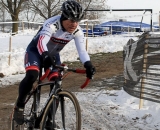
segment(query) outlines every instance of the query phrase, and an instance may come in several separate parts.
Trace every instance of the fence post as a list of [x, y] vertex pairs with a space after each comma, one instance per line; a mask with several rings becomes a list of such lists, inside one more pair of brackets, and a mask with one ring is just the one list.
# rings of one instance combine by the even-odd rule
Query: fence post
[[141, 89], [140, 93], [141, 91], [140, 95], [140, 99], [139, 108], [140, 110], [143, 106], [143, 98], [142, 100], [144, 89], [144, 83], [146, 79], [147, 78], [143, 75], [146, 74], [147, 70], [147, 56], [148, 50], [148, 46], [147, 42], [144, 46], [144, 50], [143, 61], [143, 74], [141, 82]]
[[[12, 36], [10, 34], [9, 43], [9, 53], [11, 53], [11, 46], [12, 40], [11, 42], [12, 39], [11, 38]], [[12, 54], [9, 54], [8, 66], [9, 65], [10, 67], [11, 55]]]
[[112, 23], [111, 26], [111, 30], [110, 28], [111, 32], [111, 36], [112, 34]]
[[86, 50], [88, 50], [88, 21], [86, 21]]
[[24, 25], [23, 21], [21, 21], [22, 25], [22, 29], [24, 33]]

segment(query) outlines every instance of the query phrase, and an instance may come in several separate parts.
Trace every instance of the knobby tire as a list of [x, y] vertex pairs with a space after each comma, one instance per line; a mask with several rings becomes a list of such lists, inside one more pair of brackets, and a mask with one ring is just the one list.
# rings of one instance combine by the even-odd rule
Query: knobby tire
[[[65, 125], [65, 130], [81, 130], [81, 112], [79, 103], [76, 97], [75, 96], [75, 95], [68, 91], [64, 90], [62, 91], [61, 91], [57, 94], [58, 96], [58, 98], [53, 95], [51, 99], [46, 107], [40, 126], [40, 130], [44, 130], [45, 126], [48, 116], [48, 114], [52, 107], [54, 109], [53, 112], [53, 118], [55, 114], [55, 121], [56, 125], [57, 125], [62, 129], [64, 129], [63, 125]], [[62, 120], [62, 108], [61, 101], [64, 99], [66, 104], [64, 104], [64, 107], [65, 111], [68, 110], [65, 114], [65, 118], [67, 118], [66, 115], [68, 115], [70, 116], [69, 119], [65, 119], [65, 121]], [[73, 121], [72, 120], [74, 121], [75, 119], [75, 122], [73, 124], [69, 123]], [[59, 103], [58, 107], [57, 105], [56, 107], [57, 103], [57, 100]], [[57, 108], [57, 110], [55, 113], [55, 108]], [[71, 106], [72, 108], [69, 108]], [[60, 117], [58, 116], [61, 115]], [[59, 120], [61, 121], [56, 121]], [[62, 98], [63, 96], [64, 98]], [[67, 109], [68, 107], [69, 109]], [[74, 112], [75, 110], [75, 114]], [[72, 106], [73, 104], [73, 107]], [[71, 112], [68, 112], [69, 111]], [[76, 117], [73, 117], [74, 116]]]
[[[25, 105], [24, 112], [24, 117], [25, 119], [29, 119], [31, 116], [31, 112], [33, 108], [33, 103], [36, 103], [32, 100], [36, 100], [34, 98], [35, 95], [32, 95], [32, 98], [29, 99]], [[11, 115], [11, 130], [26, 130], [27, 129], [28, 130], [28, 125], [25, 123], [21, 125], [18, 125], [14, 119], [13, 115], [14, 113], [14, 109]]]

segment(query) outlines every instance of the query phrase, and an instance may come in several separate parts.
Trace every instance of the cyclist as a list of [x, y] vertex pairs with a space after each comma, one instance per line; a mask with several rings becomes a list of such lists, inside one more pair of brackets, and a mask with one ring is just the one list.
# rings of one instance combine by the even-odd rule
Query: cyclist
[[[52, 56], [56, 57], [56, 64], [61, 64], [59, 52], [63, 49], [63, 47], [73, 39], [74, 39], [76, 47], [77, 50], [81, 61], [86, 69], [86, 76], [91, 79], [95, 72], [95, 68], [92, 64], [89, 56], [85, 49], [84, 42], [84, 35], [82, 30], [79, 25], [79, 21], [82, 20], [83, 16], [84, 16], [84, 12], [81, 5], [77, 2], [73, 0], [68, 0], [63, 3], [61, 8], [62, 14], [59, 16], [55, 16], [50, 18], [45, 21], [43, 25], [34, 37], [28, 46], [26, 50], [26, 52], [24, 62], [26, 73], [25, 77], [24, 78], [20, 83], [19, 88], [19, 92], [17, 100], [14, 111], [14, 118], [16, 122], [20, 125], [24, 123], [24, 115], [23, 117], [24, 108], [25, 104], [24, 104], [27, 94], [31, 91], [33, 83], [35, 82], [38, 77], [39, 71], [42, 66], [43, 66], [45, 70], [51, 66], [50, 56]], [[48, 78], [50, 79], [52, 78], [52, 74], [50, 74]]]

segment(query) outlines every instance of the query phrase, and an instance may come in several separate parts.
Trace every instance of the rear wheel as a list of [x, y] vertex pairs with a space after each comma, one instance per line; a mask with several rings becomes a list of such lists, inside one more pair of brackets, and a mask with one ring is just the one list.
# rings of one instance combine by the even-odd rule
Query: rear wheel
[[11, 130], [25, 130], [24, 127], [24, 125], [18, 125], [14, 119], [12, 117], [11, 122]]
[[22, 125], [18, 125], [14, 119], [13, 117], [13, 113], [11, 116], [11, 130], [28, 130], [26, 129], [25, 128], [25, 124]]
[[62, 90], [64, 91], [62, 91], [58, 93], [58, 97], [53, 96], [53, 97], [49, 102], [45, 110], [40, 127], [40, 130], [44, 130], [47, 125], [48, 120], [49, 118], [50, 112], [52, 109], [52, 119], [53, 127], [51, 128], [54, 128], [68, 130], [81, 130], [81, 112], [79, 104], [77, 98], [71, 92]]

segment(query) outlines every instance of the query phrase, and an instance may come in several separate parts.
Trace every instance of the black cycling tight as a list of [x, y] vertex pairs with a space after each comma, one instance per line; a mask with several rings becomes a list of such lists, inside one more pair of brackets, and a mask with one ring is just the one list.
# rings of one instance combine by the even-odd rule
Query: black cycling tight
[[17, 105], [19, 107], [23, 107], [24, 106], [24, 102], [28, 93], [31, 91], [33, 84], [36, 80], [38, 77], [38, 73], [39, 75], [38, 71], [34, 70], [29, 70], [26, 72], [26, 76], [24, 78], [21, 82], [19, 86], [19, 95]]

